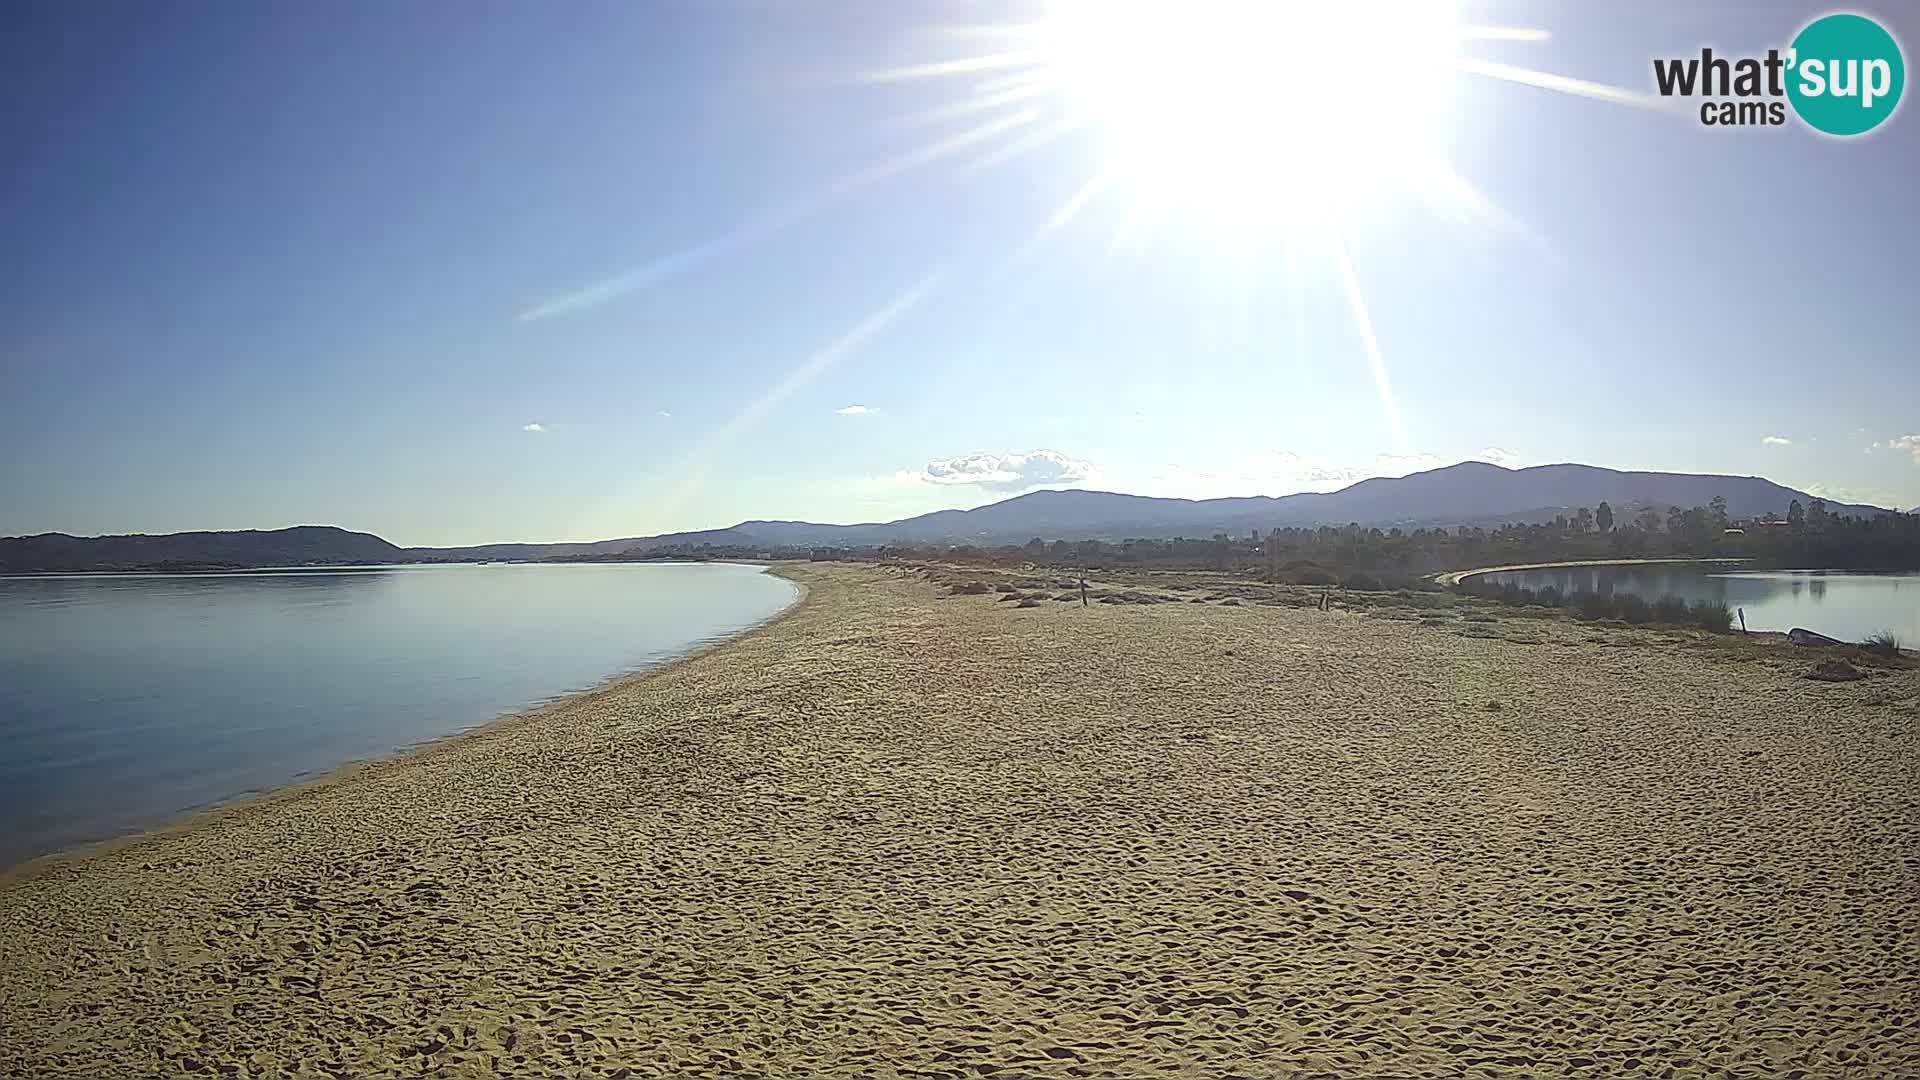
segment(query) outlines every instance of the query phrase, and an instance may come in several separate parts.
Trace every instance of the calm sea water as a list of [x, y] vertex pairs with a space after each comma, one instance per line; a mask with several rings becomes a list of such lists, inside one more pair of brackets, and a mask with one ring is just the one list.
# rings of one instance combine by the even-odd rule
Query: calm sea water
[[161, 823], [183, 811], [287, 782], [474, 726], [617, 674], [647, 667], [772, 616], [797, 596], [795, 586], [756, 567], [713, 563], [384, 567], [191, 575], [48, 576], [0, 578], [0, 858], [0, 866], [55, 849]]
[[1630, 593], [1651, 600], [1670, 594], [1689, 601], [1716, 600], [1745, 611], [1746, 625], [1753, 630], [1784, 631], [1800, 626], [1841, 640], [1856, 641], [1883, 630], [1892, 630], [1910, 647], [1920, 643], [1920, 574], [1875, 574], [1813, 570], [1712, 573], [1691, 565], [1564, 568], [1505, 572], [1485, 575], [1479, 580], [1537, 589], [1551, 585], [1564, 592]]

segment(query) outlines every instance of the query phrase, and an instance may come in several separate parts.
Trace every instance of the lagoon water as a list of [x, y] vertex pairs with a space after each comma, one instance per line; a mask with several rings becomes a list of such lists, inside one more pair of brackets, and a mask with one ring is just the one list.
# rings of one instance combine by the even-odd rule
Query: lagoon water
[[0, 578], [0, 807], [0, 867], [51, 850], [159, 824], [183, 811], [288, 782], [465, 729], [621, 673], [639, 670], [768, 618], [796, 598], [796, 587], [753, 566], [714, 564], [498, 565], [337, 568], [184, 575], [43, 576]]
[[1708, 572], [1697, 565], [1660, 565], [1577, 567], [1497, 572], [1476, 579], [1493, 584], [1510, 583], [1537, 590], [1551, 585], [1563, 592], [1630, 593], [1652, 601], [1668, 594], [1693, 602], [1718, 600], [1732, 609], [1744, 609], [1748, 629], [1782, 632], [1799, 626], [1843, 640], [1858, 641], [1883, 630], [1891, 630], [1911, 647], [1920, 641], [1920, 574], [1880, 574], [1819, 570]]

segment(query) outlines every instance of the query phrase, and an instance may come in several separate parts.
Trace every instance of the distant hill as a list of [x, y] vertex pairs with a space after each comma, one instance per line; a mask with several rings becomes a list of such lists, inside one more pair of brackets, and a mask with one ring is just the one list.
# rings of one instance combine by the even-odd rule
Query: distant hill
[[[1607, 501], [1623, 521], [1642, 508], [1703, 506], [1716, 496], [1724, 497], [1734, 518], [1786, 513], [1791, 502], [1810, 503], [1816, 496], [1755, 477], [1614, 470], [1572, 463], [1514, 470], [1477, 461], [1394, 478], [1369, 478], [1334, 492], [1192, 501], [1082, 490], [1041, 490], [973, 509], [940, 511], [892, 522], [842, 525], [753, 519], [728, 528], [589, 542], [402, 549], [374, 535], [315, 525], [265, 532], [210, 532], [82, 538], [59, 534], [0, 539], [0, 572], [249, 566], [608, 557], [674, 547], [720, 546], [753, 549], [902, 544], [1000, 544], [1042, 539], [1196, 538], [1291, 526], [1344, 525], [1424, 527], [1540, 520]], [[1832, 512], [1866, 517], [1886, 511], [1873, 506], [1828, 503]]]
[[328, 526], [302, 526], [270, 531], [191, 532], [156, 535], [143, 534], [85, 537], [54, 533], [0, 539], [0, 573], [209, 568], [385, 563], [405, 560], [401, 549], [377, 536]]
[[[1198, 537], [1290, 526], [1357, 523], [1387, 527], [1449, 526], [1540, 519], [1606, 501], [1623, 517], [1645, 507], [1705, 505], [1716, 496], [1726, 497], [1731, 516], [1784, 515], [1794, 499], [1807, 505], [1816, 497], [1757, 477], [1623, 471], [1573, 464], [1511, 469], [1486, 463], [1470, 462], [1396, 478], [1367, 479], [1335, 492], [1203, 500], [1164, 499], [1084, 490], [1038, 491], [967, 511], [940, 511], [891, 523], [841, 526], [745, 521], [731, 531], [759, 539], [776, 535], [797, 544], [974, 543], [1019, 542], [1031, 537], [1100, 539]], [[1872, 506], [1828, 503], [1835, 513], [1871, 516], [1885, 511]]]
[[[1003, 544], [1032, 538], [1100, 539], [1198, 537], [1283, 527], [1349, 523], [1409, 527], [1549, 520], [1559, 513], [1609, 502], [1623, 519], [1642, 508], [1705, 505], [1716, 496], [1725, 496], [1732, 516], [1784, 515], [1793, 500], [1808, 504], [1816, 497], [1757, 477], [1623, 471], [1573, 464], [1514, 469], [1478, 462], [1469, 462], [1398, 478], [1371, 478], [1332, 493], [1304, 493], [1287, 496], [1184, 500], [1082, 490], [1041, 490], [969, 510], [944, 510], [892, 522], [844, 524], [749, 519], [727, 529], [618, 539], [587, 544], [512, 545], [410, 550], [409, 554], [425, 558], [518, 558], [589, 557], [683, 545], [709, 544], [769, 548], [903, 544]], [[1884, 511], [1870, 506], [1829, 503], [1833, 512], [1869, 516]]]
[[[505, 543], [460, 547], [421, 547], [398, 549], [407, 561], [529, 560], [560, 558], [587, 558], [624, 553], [634, 548], [673, 545], [751, 546], [768, 543], [736, 528], [729, 528], [585, 542], [537, 543]], [[812, 526], [816, 528], [832, 528], [828, 526]]]

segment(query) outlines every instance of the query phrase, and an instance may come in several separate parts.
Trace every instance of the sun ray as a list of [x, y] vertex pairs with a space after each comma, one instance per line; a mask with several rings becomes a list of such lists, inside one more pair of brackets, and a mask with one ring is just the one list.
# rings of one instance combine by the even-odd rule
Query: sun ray
[[1399, 452], [1406, 453], [1408, 445], [1399, 408], [1374, 330], [1371, 318], [1344, 239], [1337, 229], [1330, 229], [1329, 234], [1330, 244], [1350, 310], [1361, 339], [1386, 419]]
[[1463, 58], [1457, 61], [1458, 70], [1468, 73], [1571, 95], [1656, 111], [1671, 112], [1675, 108], [1667, 99], [1606, 84], [1490, 61]]
[[1117, 177], [1117, 170], [1107, 167], [1097, 172], [1030, 233], [1010, 255], [998, 263], [994, 273], [1002, 274], [1023, 263], [1034, 254], [1048, 237], [1066, 226], [1109, 187]]
[[1017, 88], [1035, 88], [1042, 92], [1057, 92], [1059, 88], [1056, 78], [1042, 67], [1014, 73], [981, 79], [971, 85], [971, 92], [976, 95], [989, 95]]
[[755, 398], [708, 436], [680, 463], [681, 477], [654, 512], [669, 517], [681, 502], [697, 491], [712, 467], [712, 456], [723, 447], [749, 431], [791, 395], [848, 356], [934, 292], [945, 279], [945, 270], [936, 269], [827, 345], [805, 358], [796, 368]]
[[1558, 263], [1558, 257], [1544, 237], [1527, 222], [1498, 205], [1476, 185], [1443, 159], [1436, 158], [1425, 162], [1412, 189], [1433, 204], [1453, 213], [1466, 224], [1492, 229], [1520, 240], [1537, 253]]
[[963, 178], [979, 174], [1003, 164], [1010, 160], [1054, 142], [1079, 126], [1074, 120], [1061, 120], [1022, 134], [1018, 137], [993, 149], [984, 155], [960, 166], [955, 177]]
[[1144, 245], [1146, 237], [1163, 223], [1170, 215], [1171, 209], [1164, 201], [1141, 199], [1135, 199], [1126, 215], [1115, 229], [1104, 254], [1104, 260], [1109, 261], [1122, 255], [1134, 253]]
[[718, 430], [709, 442], [709, 448], [734, 438], [750, 429], [800, 387], [813, 380], [857, 349], [931, 294], [944, 281], [944, 270], [934, 270], [827, 345], [810, 355], [790, 373], [746, 406]]
[[[942, 177], [968, 179], [1082, 133], [1095, 137], [1104, 160], [994, 270], [1004, 274], [1070, 225], [1088, 230], [1086, 210], [1096, 201], [1115, 203], [1118, 222], [1091, 266], [1095, 273], [1165, 237], [1205, 237], [1222, 307], [1208, 331], [1211, 354], [1248, 357], [1285, 350], [1283, 336], [1259, 347], [1253, 329], [1260, 272], [1284, 248], [1293, 363], [1307, 363], [1309, 341], [1323, 335], [1307, 285], [1337, 279], [1396, 451], [1407, 452], [1405, 422], [1341, 222], [1385, 200], [1422, 203], [1477, 233], [1515, 238], [1552, 259], [1546, 240], [1458, 172], [1445, 154], [1454, 92], [1468, 75], [1634, 108], [1666, 112], [1671, 104], [1648, 93], [1461, 54], [1467, 42], [1503, 49], [1552, 40], [1545, 28], [1458, 24], [1452, 4], [1436, 0], [1387, 0], [1369, 16], [1336, 4], [1252, 0], [1204, 5], [1198, 14], [1172, 1], [1054, 0], [1045, 21], [1019, 25], [928, 28], [969, 54], [852, 76], [872, 85], [936, 84], [952, 95], [893, 121], [902, 128], [943, 130], [948, 123], [971, 125], [844, 175], [719, 236], [527, 310], [523, 322], [585, 309], [700, 266], [795, 224], [869, 187], [939, 164]], [[937, 290], [942, 277], [935, 273], [877, 311], [744, 406], [686, 460], [676, 498], [702, 483], [718, 447], [752, 428], [797, 390]], [[1362, 42], [1371, 65], [1361, 80], [1335, 45]], [[1273, 51], [1276, 39], [1318, 42], [1316, 50]], [[1337, 86], [1339, 102], [1319, 100]]]
[[1033, 256], [1050, 236], [1065, 227], [1110, 186], [1118, 175], [1117, 170], [1107, 167], [1098, 171], [1028, 235], [1010, 255], [995, 264], [992, 275], [998, 277], [1011, 271]]
[[988, 93], [982, 93], [959, 102], [906, 115], [897, 122], [900, 127], [916, 127], [939, 123], [980, 112], [1018, 104], [1047, 92], [1050, 88], [1044, 83], [1033, 79]]
[[1292, 348], [1290, 359], [1296, 365], [1302, 363], [1307, 354], [1306, 331], [1306, 306], [1303, 289], [1299, 287], [1301, 248], [1300, 238], [1289, 233], [1284, 240], [1289, 322]]
[[1042, 115], [1041, 109], [1031, 108], [998, 117], [927, 146], [870, 167], [847, 178], [834, 188], [835, 194], [841, 194], [929, 164], [1002, 134], [1031, 123]]
[[870, 83], [887, 83], [919, 80], [1037, 65], [1045, 61], [1045, 54], [1034, 51], [1006, 51], [874, 72], [864, 75], [863, 81]]
[[998, 117], [934, 143], [845, 176], [712, 239], [654, 259], [634, 268], [530, 307], [516, 316], [516, 322], [532, 322], [582, 311], [691, 270], [807, 219], [840, 199], [899, 174], [928, 165], [1031, 122], [1042, 114], [1035, 108]]
[[1059, 229], [1070, 223], [1082, 210], [1110, 186], [1117, 176], [1117, 169], [1109, 167], [1096, 172], [1091, 179], [1064, 202], [1036, 231], [1036, 238]]

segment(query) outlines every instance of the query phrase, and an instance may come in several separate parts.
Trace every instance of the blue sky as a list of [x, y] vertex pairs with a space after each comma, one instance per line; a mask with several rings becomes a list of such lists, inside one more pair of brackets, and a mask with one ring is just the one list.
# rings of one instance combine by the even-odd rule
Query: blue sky
[[[749, 517], [872, 520], [986, 502], [1046, 481], [1160, 495], [1279, 494], [1471, 458], [1755, 474], [1843, 499], [1920, 506], [1920, 308], [1914, 302], [1920, 126], [1910, 102], [1873, 135], [1840, 142], [1799, 126], [1714, 131], [1675, 114], [1463, 73], [1430, 82], [1449, 103], [1435, 145], [1496, 213], [1384, 186], [1326, 215], [1204, 197], [1144, 200], [1145, 179], [1116, 165], [1113, 120], [1077, 93], [1028, 99], [1038, 116], [955, 107], [994, 94], [998, 72], [874, 80], [872, 74], [978, 56], [991, 47], [943, 26], [1034, 22], [1045, 4], [686, 3], [18, 5], [0, 49], [0, 230], [0, 534], [344, 525], [410, 544], [599, 538], [724, 525]], [[1652, 57], [1765, 51], [1826, 8], [1809, 4], [1602, 4], [1465, 4], [1463, 21], [1549, 30], [1547, 40], [1471, 42], [1462, 55], [1650, 94]], [[1238, 149], [1268, 147], [1291, 176], [1345, 184], [1323, 129], [1393, 131], [1392, 105], [1337, 84], [1306, 94], [1290, 83], [1285, 99], [1230, 102]], [[1331, 238], [1345, 249], [1390, 389], [1377, 380]], [[1041, 227], [1103, 170], [1117, 178], [1057, 228]], [[1908, 4], [1874, 14], [1912, 49], [1920, 22]], [[1352, 41], [1312, 48], [1315, 73], [1345, 72]], [[1017, 153], [996, 149], [1054, 123], [1060, 136]], [[1150, 92], [1172, 74], [1135, 64]]]

